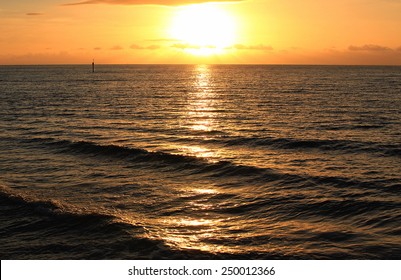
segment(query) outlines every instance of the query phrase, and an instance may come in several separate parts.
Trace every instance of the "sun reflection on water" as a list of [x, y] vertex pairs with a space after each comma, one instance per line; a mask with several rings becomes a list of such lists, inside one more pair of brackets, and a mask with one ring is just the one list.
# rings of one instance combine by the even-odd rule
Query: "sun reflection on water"
[[[219, 100], [213, 90], [212, 77], [212, 69], [207, 65], [197, 65], [194, 69], [193, 80], [188, 85], [190, 89], [187, 94], [186, 98], [187, 102], [185, 109], [185, 113], [182, 120], [182, 127], [191, 131], [190, 137], [208, 139], [208, 133], [215, 131], [219, 131], [219, 127], [218, 120], [219, 120], [218, 111]], [[181, 145], [176, 148], [181, 152], [187, 155], [203, 158], [213, 162], [218, 161], [218, 152], [205, 145], [201, 145]]]
[[230, 248], [221, 248], [226, 247], [219, 244], [215, 244], [204, 242], [205, 239], [211, 239], [218, 238], [220, 229], [225, 222], [221, 219], [195, 218], [191, 217], [184, 217], [180, 218], [169, 218], [161, 220], [159, 222], [163, 229], [163, 238], [167, 245], [182, 248], [195, 250], [199, 250], [207, 252], [227, 252]]
[[181, 147], [180, 145], [180, 150], [191, 156], [207, 159], [209, 162], [213, 162], [217, 161], [218, 152], [212, 150], [205, 147], [198, 146], [196, 145], [192, 146], [186, 145], [182, 145]]
[[[174, 213], [156, 220], [157, 226], [156, 235], [164, 240], [166, 244], [174, 247], [211, 252], [235, 252], [235, 246], [227, 246], [221, 241], [228, 237], [227, 234], [231, 229], [235, 228], [239, 225], [231, 224], [231, 218], [223, 215], [218, 215], [212, 214], [221, 206], [215, 203], [214, 197], [220, 195], [221, 192], [217, 186], [198, 182], [194, 184], [179, 187], [178, 198], [181, 204], [175, 208]], [[186, 94], [186, 101], [185, 114], [182, 120], [182, 127], [189, 131], [188, 137], [207, 140], [210, 136], [210, 132], [221, 131], [219, 121], [221, 118], [219, 110], [221, 100], [218, 95], [213, 89], [213, 73], [211, 67], [207, 65], [196, 65], [193, 74], [193, 79], [188, 86], [190, 89]], [[211, 162], [216, 162], [220, 160], [219, 154], [219, 150], [207, 145], [203, 145], [198, 143], [193, 145], [188, 143], [179, 145], [173, 147], [184, 154], [204, 159]]]
[[211, 70], [208, 65], [197, 65], [195, 71], [194, 80], [192, 86], [193, 90], [189, 93], [188, 104], [186, 109], [188, 118], [190, 122], [190, 127], [194, 130], [199, 130], [210, 131], [216, 129], [215, 123], [217, 118], [216, 113], [216, 109], [217, 105], [214, 91], [212, 89], [211, 77], [212, 75]]

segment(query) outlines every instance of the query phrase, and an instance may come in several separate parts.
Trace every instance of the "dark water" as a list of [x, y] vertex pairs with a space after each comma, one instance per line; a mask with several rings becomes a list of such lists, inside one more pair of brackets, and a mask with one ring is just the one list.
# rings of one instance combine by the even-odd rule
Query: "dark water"
[[277, 66], [229, 66], [185, 65], [177, 66], [98, 66], [96, 74], [90, 73], [90, 66], [0, 66], [0, 259], [182, 259], [246, 259], [401, 259], [401, 67]]

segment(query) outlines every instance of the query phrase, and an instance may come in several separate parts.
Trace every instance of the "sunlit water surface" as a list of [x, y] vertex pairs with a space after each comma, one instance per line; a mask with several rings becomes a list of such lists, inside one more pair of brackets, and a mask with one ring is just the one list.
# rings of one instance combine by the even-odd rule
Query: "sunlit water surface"
[[0, 185], [0, 253], [2, 258], [65, 258], [171, 258], [354, 259], [401, 258], [401, 67], [286, 66], [158, 65], [147, 66], [99, 65], [95, 74], [86, 66], [0, 66]]

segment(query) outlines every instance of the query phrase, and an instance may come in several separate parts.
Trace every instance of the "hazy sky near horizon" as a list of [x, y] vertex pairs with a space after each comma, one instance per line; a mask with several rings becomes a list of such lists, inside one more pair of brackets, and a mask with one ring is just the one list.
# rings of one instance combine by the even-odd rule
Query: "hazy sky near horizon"
[[302, 0], [252, 0], [234, 1], [172, 0], [20, 0], [0, 0], [0, 64], [45, 64], [88, 63], [94, 58], [100, 63], [211, 63], [346, 64], [401, 64], [401, 0]]

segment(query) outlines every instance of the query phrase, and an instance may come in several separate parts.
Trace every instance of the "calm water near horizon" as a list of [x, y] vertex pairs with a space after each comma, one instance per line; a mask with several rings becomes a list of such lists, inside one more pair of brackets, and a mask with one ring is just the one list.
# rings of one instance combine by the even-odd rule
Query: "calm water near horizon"
[[92, 74], [90, 65], [58, 66], [0, 66], [0, 259], [377, 259], [401, 259], [401, 67], [350, 66], [208, 65], [98, 65]]

